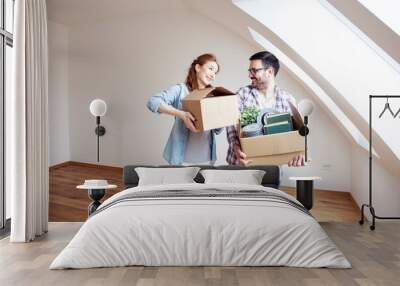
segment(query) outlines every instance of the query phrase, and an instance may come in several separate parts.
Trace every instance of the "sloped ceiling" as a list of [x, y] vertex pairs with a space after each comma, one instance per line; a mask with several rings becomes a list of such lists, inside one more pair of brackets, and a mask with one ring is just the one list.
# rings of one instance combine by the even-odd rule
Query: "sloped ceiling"
[[344, 15], [368, 36], [372, 39], [394, 59], [398, 62], [400, 62], [400, 37], [384, 23], [361, 4], [357, 1], [351, 0], [327, 0], [331, 4]]

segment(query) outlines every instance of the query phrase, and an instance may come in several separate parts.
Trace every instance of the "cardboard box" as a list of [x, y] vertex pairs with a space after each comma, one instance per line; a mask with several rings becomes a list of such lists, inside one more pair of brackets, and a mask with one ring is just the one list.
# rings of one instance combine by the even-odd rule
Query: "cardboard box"
[[182, 101], [182, 106], [183, 110], [191, 113], [196, 118], [195, 127], [200, 131], [215, 129], [237, 124], [239, 119], [239, 113], [237, 99], [236, 95], [232, 92], [222, 87], [212, 87], [200, 90], [195, 90], [187, 95]]
[[247, 159], [252, 161], [249, 165], [275, 165], [286, 164], [295, 156], [304, 154], [305, 148], [304, 136], [299, 135], [298, 131], [288, 132], [275, 134], [243, 138], [240, 134], [240, 142], [242, 150], [247, 156]]

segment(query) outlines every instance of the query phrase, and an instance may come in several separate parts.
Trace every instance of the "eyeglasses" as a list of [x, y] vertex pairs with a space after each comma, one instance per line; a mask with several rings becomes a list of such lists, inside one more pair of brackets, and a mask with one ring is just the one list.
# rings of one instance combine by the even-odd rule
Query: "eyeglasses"
[[247, 70], [249, 71], [248, 72], [253, 75], [257, 74], [257, 73], [262, 70], [266, 70], [269, 68], [251, 68]]

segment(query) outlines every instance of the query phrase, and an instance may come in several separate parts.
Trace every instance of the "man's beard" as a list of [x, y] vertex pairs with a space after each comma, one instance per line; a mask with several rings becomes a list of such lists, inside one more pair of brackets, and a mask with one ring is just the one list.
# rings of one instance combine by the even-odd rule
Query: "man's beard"
[[254, 78], [252, 78], [252, 83], [251, 83], [253, 87], [257, 88], [259, 90], [267, 89], [268, 83], [269, 82], [265, 81], [258, 80]]

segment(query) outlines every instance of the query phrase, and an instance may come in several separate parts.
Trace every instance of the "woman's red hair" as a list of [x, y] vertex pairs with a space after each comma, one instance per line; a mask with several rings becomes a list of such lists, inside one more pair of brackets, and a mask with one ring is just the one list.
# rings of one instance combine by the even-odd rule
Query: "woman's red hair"
[[190, 91], [192, 91], [199, 88], [197, 79], [195, 66], [198, 64], [201, 66], [211, 61], [217, 63], [219, 70], [219, 65], [215, 56], [215, 55], [208, 53], [201, 55], [195, 59], [192, 63], [190, 67], [186, 78], [185, 83], [189, 90]]

